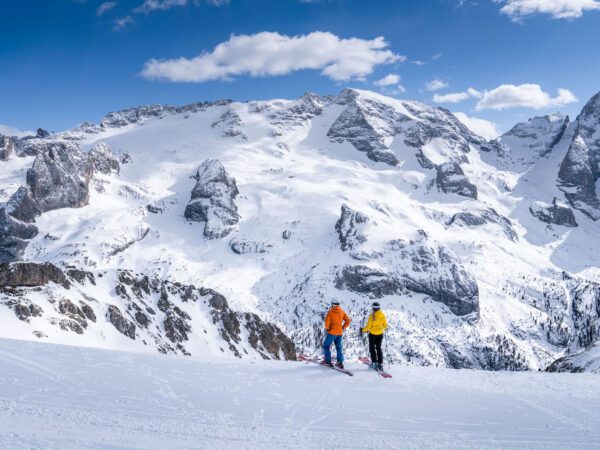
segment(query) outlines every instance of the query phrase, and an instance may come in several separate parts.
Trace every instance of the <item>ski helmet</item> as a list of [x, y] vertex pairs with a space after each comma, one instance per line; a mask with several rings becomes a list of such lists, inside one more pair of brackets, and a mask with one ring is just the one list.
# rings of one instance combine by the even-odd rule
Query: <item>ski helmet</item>
[[340, 305], [340, 301], [339, 300], [334, 298], [333, 300], [332, 298], [331, 304], [332, 308], [334, 306], [338, 306]]
[[380, 303], [378, 302], [373, 302], [372, 305], [373, 310], [379, 310], [380, 308]]

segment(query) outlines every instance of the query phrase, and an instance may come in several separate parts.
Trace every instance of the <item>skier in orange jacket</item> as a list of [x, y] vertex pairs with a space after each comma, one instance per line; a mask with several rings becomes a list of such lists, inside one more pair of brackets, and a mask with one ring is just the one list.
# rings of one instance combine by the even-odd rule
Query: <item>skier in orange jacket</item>
[[331, 345], [335, 343], [337, 358], [337, 367], [344, 368], [343, 363], [342, 342], [343, 332], [349, 325], [351, 321], [345, 312], [340, 308], [340, 303], [337, 299], [333, 299], [331, 304], [332, 306], [328, 312], [325, 319], [325, 329], [327, 330], [327, 334], [323, 343], [323, 347], [325, 359], [324, 364], [332, 366], [331, 357]]

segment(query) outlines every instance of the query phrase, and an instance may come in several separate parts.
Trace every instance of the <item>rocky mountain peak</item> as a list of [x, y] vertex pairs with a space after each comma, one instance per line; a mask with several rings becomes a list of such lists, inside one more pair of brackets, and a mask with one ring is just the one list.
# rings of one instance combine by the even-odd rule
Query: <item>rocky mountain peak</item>
[[577, 118], [582, 122], [589, 122], [597, 124], [595, 125], [600, 125], [600, 91], [589, 100], [583, 108], [579, 117]]

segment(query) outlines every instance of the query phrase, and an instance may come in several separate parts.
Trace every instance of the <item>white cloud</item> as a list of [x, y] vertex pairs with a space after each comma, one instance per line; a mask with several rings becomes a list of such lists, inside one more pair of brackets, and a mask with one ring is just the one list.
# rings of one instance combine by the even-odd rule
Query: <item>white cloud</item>
[[418, 65], [416, 66], [422, 66], [426, 64], [423, 61], [419, 60], [414, 60], [416, 61], [412, 61], [411, 60], [412, 64]]
[[440, 58], [441, 58], [442, 54], [440, 53], [436, 53], [438, 54], [434, 54], [431, 58], [431, 59], [436, 60]]
[[389, 45], [382, 36], [371, 40], [355, 38], [343, 39], [329, 32], [317, 32], [292, 37], [274, 32], [262, 32], [252, 35], [231, 35], [228, 40], [219, 44], [210, 52], [205, 52], [194, 58], [181, 58], [165, 60], [152, 59], [146, 62], [141, 74], [148, 79], [157, 79], [175, 82], [203, 82], [211, 80], [230, 80], [235, 76], [246, 74], [256, 77], [283, 75], [303, 69], [321, 70], [321, 74], [337, 81], [346, 81], [352, 79], [362, 79], [373, 72], [374, 66], [406, 60], [403, 56], [397, 55], [388, 49]]
[[15, 136], [20, 137], [28, 135], [35, 135], [36, 133], [32, 131], [22, 131], [14, 127], [13, 127], [6, 125], [0, 124], [0, 133], [1, 135], [10, 136]]
[[483, 93], [472, 88], [468, 88], [466, 92], [470, 95], [469, 96], [477, 98], [481, 98], [483, 97]]
[[519, 21], [526, 16], [531, 15], [536, 13], [549, 14], [556, 19], [575, 19], [581, 17], [584, 11], [589, 10], [600, 10], [600, 2], [597, 0], [494, 0], [495, 3], [501, 3], [505, 5], [499, 10], [504, 14], [508, 16], [514, 21]]
[[432, 100], [437, 103], [457, 103], [466, 100], [471, 96], [466, 92], [461, 92], [459, 93], [451, 93], [443, 95], [435, 94]]
[[436, 79], [435, 79], [427, 83], [426, 84], [426, 88], [424, 88], [428, 91], [434, 91], [439, 90], [445, 88], [449, 86], [448, 84], [440, 80]]
[[388, 86], [392, 85], [397, 84], [400, 82], [400, 76], [395, 74], [390, 74], [372, 84], [379, 86]]
[[183, 6], [187, 4], [189, 0], [145, 0], [143, 4], [133, 10], [137, 13], [148, 13], [155, 10], [167, 10], [179, 6]]
[[104, 13], [109, 11], [115, 7], [117, 3], [117, 2], [112, 1], [109, 1], [102, 3], [98, 8], [96, 12], [98, 16], [102, 16]]
[[475, 110], [480, 111], [486, 109], [502, 110], [508, 108], [521, 107], [539, 109], [549, 107], [561, 106], [578, 101], [577, 97], [570, 91], [566, 89], [558, 89], [557, 96], [553, 98], [547, 93], [543, 91], [539, 85], [535, 84], [523, 84], [518, 86], [512, 85], [502, 85], [490, 91], [485, 91], [481, 99], [477, 104]]
[[483, 93], [472, 88], [468, 88], [466, 91], [457, 93], [450, 93], [443, 95], [435, 94], [432, 100], [437, 103], [457, 103], [465, 100], [472, 97], [477, 98], [483, 98]]
[[113, 25], [114, 23], [113, 28], [116, 30], [121, 30], [125, 28], [128, 25], [134, 22], [134, 21], [133, 17], [129, 16], [125, 16], [127, 17], [118, 18], [114, 20]]
[[472, 131], [477, 134], [489, 140], [497, 137], [501, 134], [496, 123], [475, 117], [470, 117], [465, 114], [461, 112], [454, 112], [454, 115], [465, 125]]

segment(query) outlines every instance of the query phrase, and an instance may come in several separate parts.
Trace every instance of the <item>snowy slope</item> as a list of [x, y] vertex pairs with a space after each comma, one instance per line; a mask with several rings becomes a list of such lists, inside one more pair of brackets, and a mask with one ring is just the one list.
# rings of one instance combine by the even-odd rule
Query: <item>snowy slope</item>
[[195, 358], [171, 357], [70, 347], [1, 339], [0, 347], [0, 448], [40, 448], [54, 449], [87, 448], [332, 448], [597, 448], [600, 444], [600, 419], [596, 410], [600, 399], [597, 387], [598, 377], [590, 374], [504, 373], [412, 367], [393, 367], [393, 379], [384, 379], [355, 362], [349, 365], [356, 375], [351, 377], [318, 366], [297, 362], [228, 361], [208, 362]]
[[580, 351], [558, 359], [549, 366], [547, 370], [551, 372], [571, 372], [576, 373], [583, 372], [600, 373], [600, 342], [591, 345]]
[[[107, 115], [100, 126], [87, 124], [48, 139], [29, 140], [21, 154], [40, 154], [51, 139], [76, 143], [86, 152], [105, 142], [120, 163], [119, 171], [93, 172], [86, 207], [47, 210], [35, 216], [36, 236], [27, 240], [22, 260], [49, 261], [61, 267], [72, 266], [97, 275], [125, 269], [159, 280], [214, 289], [223, 294], [234, 311], [255, 313], [264, 321], [277, 324], [298, 345], [298, 350], [313, 349], [322, 338], [322, 318], [332, 296], [338, 298], [354, 321], [346, 339], [349, 357], [363, 352], [357, 331], [374, 298], [381, 302], [390, 322], [389, 347], [393, 361], [413, 364], [494, 369], [543, 369], [560, 356], [586, 346], [600, 336], [600, 273], [595, 243], [600, 224], [575, 208], [576, 228], [542, 221], [531, 213], [531, 206], [550, 205], [554, 197], [565, 199], [556, 177], [577, 130], [558, 115], [521, 124], [500, 142], [488, 142], [468, 130], [451, 112], [416, 102], [391, 99], [371, 92], [347, 89], [335, 97], [307, 93], [299, 99], [241, 103], [194, 104], [179, 108], [157, 106], [137, 108]], [[40, 317], [19, 322], [12, 311], [2, 308], [3, 336], [122, 349], [130, 337], [76, 336], [51, 324], [61, 313], [53, 303], [46, 304]], [[221, 352], [218, 332], [205, 344], [202, 322], [191, 321], [184, 351], [206, 356]], [[14, 194], [24, 158], [15, 156], [3, 163], [5, 199]], [[116, 291], [108, 282], [92, 303], [101, 327], [113, 327], [105, 318]], [[159, 347], [144, 335], [126, 298], [120, 297], [126, 319], [136, 324], [135, 346]], [[226, 172], [221, 179], [202, 180], [197, 169], [208, 159], [218, 160]], [[203, 214], [216, 220], [228, 217], [221, 239], [208, 238]], [[186, 220], [193, 189], [208, 209]], [[164, 322], [157, 321], [157, 334], [166, 333]], [[357, 229], [351, 217], [366, 217]], [[349, 213], [348, 222], [341, 216], [344, 205]], [[34, 330], [48, 337], [35, 338]], [[27, 293], [23, 304], [33, 300]]]

